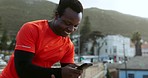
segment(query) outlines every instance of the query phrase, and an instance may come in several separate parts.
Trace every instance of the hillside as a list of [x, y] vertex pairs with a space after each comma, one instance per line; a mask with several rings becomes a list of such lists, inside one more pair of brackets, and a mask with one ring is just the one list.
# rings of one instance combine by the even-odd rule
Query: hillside
[[[53, 3], [45, 0], [0, 0], [0, 10], [1, 24], [2, 22], [1, 28], [6, 28], [9, 32], [10, 34], [15, 35], [16, 33], [22, 25], [24, 23], [28, 21], [30, 21], [40, 19], [51, 19], [53, 14], [54, 9], [56, 8], [56, 4]], [[131, 36], [133, 32], [137, 32], [137, 31], [141, 33], [143, 38], [148, 41], [148, 30], [147, 32], [148, 26], [148, 19], [124, 14], [114, 11], [108, 10], [104, 10], [96, 8], [90, 8], [84, 10], [84, 17], [87, 16], [89, 16], [90, 21], [92, 30], [95, 30], [100, 31], [105, 34], [121, 34], [125, 36]], [[83, 22], [82, 20], [81, 25], [82, 27]]]
[[148, 26], [147, 27], [148, 23], [148, 19], [147, 18], [143, 18], [129, 15], [123, 14], [115, 11], [107, 10], [103, 10], [96, 8], [89, 8], [91, 9], [87, 9], [84, 11], [84, 15], [87, 16], [89, 16], [91, 23], [92, 28], [93, 30], [97, 30], [103, 32], [105, 34], [122, 34], [122, 35], [130, 37], [131, 36], [133, 32], [140, 32], [142, 34], [142, 38], [145, 38], [143, 39], [148, 41], [148, 30], [147, 32]]
[[52, 17], [54, 9], [56, 8], [56, 5], [48, 1], [44, 0], [1, 0], [0, 3], [0, 14], [2, 26], [3, 30], [5, 27], [9, 32], [11, 34], [16, 34], [16, 33], [22, 25], [23, 24], [28, 21], [31, 21], [39, 19], [50, 19]]

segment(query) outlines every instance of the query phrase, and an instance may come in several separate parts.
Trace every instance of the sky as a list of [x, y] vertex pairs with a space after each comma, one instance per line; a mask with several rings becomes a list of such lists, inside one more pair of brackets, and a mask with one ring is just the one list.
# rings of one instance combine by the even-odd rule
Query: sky
[[[79, 0], [82, 4], [84, 8], [87, 8], [96, 7], [100, 9], [108, 10], [112, 10], [120, 12], [126, 14], [137, 16], [141, 17], [148, 18], [148, 8], [147, 10], [148, 4], [148, 0]], [[48, 0], [56, 3], [57, 3], [60, 1], [58, 0]]]

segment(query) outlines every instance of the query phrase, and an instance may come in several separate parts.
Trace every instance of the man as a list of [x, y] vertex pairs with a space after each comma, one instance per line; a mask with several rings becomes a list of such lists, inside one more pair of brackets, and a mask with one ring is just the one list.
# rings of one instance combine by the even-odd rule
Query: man
[[[77, 65], [75, 64], [74, 63], [74, 46], [69, 37], [69, 35], [73, 32], [77, 30], [78, 26], [79, 25], [82, 18], [83, 8], [81, 4], [78, 0], [61, 0], [57, 8], [54, 19], [50, 21], [46, 20], [39, 20], [26, 23], [22, 26], [17, 35], [16, 40], [15, 52], [12, 55], [9, 61], [7, 66], [5, 67], [0, 76], [0, 78], [52, 78], [77, 78], [82, 74], [82, 70], [80, 70], [76, 69]], [[60, 62], [61, 66], [61, 68], [51, 68], [52, 65], [57, 62]]]

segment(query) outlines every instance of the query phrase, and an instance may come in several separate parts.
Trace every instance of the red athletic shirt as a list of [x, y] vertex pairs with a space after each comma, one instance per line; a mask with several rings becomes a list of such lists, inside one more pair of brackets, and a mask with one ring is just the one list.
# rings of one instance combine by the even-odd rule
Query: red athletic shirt
[[[32, 61], [33, 64], [37, 65], [42, 67], [49, 68], [55, 63], [59, 61], [62, 63], [74, 63], [74, 46], [69, 37], [63, 37], [55, 34], [51, 29], [49, 25], [47, 20], [39, 20], [35, 21], [29, 22], [23, 25], [17, 35], [16, 40], [16, 44], [15, 49], [18, 50], [22, 50], [30, 52], [35, 53], [35, 55]], [[19, 78], [16, 72], [16, 70], [14, 64], [14, 54], [12, 54], [12, 55], [8, 63], [8, 64], [3, 71], [0, 77], [1, 78]]]

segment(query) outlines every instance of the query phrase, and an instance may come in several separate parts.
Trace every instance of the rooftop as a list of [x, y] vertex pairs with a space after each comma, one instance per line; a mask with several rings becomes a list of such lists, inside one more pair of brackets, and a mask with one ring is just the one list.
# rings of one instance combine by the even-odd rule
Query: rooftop
[[[134, 57], [128, 61], [127, 61], [126, 65], [127, 63], [127, 68], [126, 69], [130, 69], [129, 70], [131, 69], [132, 70], [148, 70], [148, 61], [147, 63], [148, 59], [148, 56], [137, 56], [135, 57]], [[125, 65], [125, 63], [124, 63], [120, 65], [116, 68], [121, 69], [125, 69]]]

